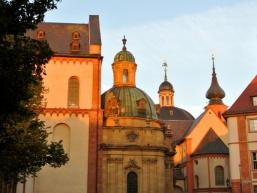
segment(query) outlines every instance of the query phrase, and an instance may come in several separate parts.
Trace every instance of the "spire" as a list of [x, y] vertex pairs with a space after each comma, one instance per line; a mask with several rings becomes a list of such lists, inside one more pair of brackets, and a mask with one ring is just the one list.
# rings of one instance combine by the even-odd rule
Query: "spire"
[[212, 76], [216, 76], [215, 67], [215, 56], [213, 52], [212, 54], [212, 65], [213, 65], [212, 69], [213, 71]]
[[165, 62], [164, 61], [162, 66], [164, 67], [164, 81], [167, 81], [167, 72], [168, 64]]
[[225, 93], [223, 89], [219, 86], [218, 81], [216, 76], [215, 67], [215, 58], [213, 53], [212, 56], [212, 78], [211, 85], [206, 94], [206, 98], [210, 99], [209, 100], [209, 104], [223, 104], [222, 100], [225, 96]]
[[125, 38], [125, 34], [122, 40], [123, 44], [123, 46], [122, 50], [125, 51], [126, 51], [126, 45], [127, 39]]

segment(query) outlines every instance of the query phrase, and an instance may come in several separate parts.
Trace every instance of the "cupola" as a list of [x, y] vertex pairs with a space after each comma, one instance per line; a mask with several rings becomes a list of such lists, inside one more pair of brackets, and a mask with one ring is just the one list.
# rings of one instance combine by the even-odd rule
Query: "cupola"
[[123, 45], [122, 51], [118, 52], [115, 56], [114, 58], [114, 62], [112, 65], [114, 77], [114, 87], [118, 87], [125, 86], [135, 87], [135, 75], [137, 67], [137, 64], [135, 63], [135, 59], [131, 52], [128, 51], [126, 47], [126, 43], [127, 41], [124, 35], [123, 41], [122, 39]]
[[160, 107], [167, 106], [174, 106], [174, 90], [172, 84], [168, 81], [167, 76], [167, 68], [168, 66], [166, 62], [164, 62], [162, 66], [164, 67], [164, 81], [160, 84], [158, 92], [159, 94], [159, 101]]

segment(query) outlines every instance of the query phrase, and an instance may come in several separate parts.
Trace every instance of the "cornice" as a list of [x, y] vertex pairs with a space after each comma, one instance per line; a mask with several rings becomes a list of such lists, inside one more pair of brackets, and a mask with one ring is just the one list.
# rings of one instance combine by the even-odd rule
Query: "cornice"
[[104, 143], [100, 145], [101, 149], [106, 150], [132, 150], [149, 151], [155, 151], [164, 152], [166, 154], [171, 155], [169, 154], [175, 155], [173, 154], [174, 152], [172, 150], [165, 146], [160, 146], [144, 145], [128, 144], [121, 145], [119, 144], [108, 144]]
[[65, 116], [63, 115], [70, 115], [68, 116], [75, 115], [75, 116], [82, 115], [84, 117], [85, 115], [90, 113], [91, 112], [100, 112], [103, 110], [99, 109], [88, 109], [72, 108], [44, 108], [39, 110], [39, 114], [42, 115], [50, 114], [51, 117], [54, 114], [58, 115], [57, 116], [61, 115]]

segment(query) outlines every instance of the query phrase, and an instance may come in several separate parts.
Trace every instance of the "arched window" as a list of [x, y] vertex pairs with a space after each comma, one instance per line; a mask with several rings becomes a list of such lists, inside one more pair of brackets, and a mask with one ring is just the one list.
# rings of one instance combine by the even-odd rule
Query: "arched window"
[[195, 175], [195, 187], [198, 188], [199, 188], [199, 176], [197, 175]]
[[218, 185], [224, 185], [224, 168], [221, 166], [216, 166], [215, 169], [215, 184]]
[[128, 173], [127, 178], [127, 193], [138, 193], [138, 178], [136, 173], [132, 171]]
[[69, 79], [68, 86], [68, 107], [79, 107], [79, 81], [77, 77], [72, 77]]
[[57, 124], [53, 129], [53, 141], [58, 142], [61, 140], [62, 140], [63, 148], [65, 152], [65, 153], [69, 153], [70, 149], [70, 129], [68, 125], [61, 123], [62, 124]]
[[123, 83], [127, 83], [128, 79], [128, 71], [129, 70], [125, 69], [123, 71]]

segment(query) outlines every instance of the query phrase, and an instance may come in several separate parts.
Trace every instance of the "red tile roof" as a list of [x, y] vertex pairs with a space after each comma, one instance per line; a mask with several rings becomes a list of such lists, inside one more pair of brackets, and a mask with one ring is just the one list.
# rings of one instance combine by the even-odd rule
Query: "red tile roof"
[[234, 103], [224, 115], [225, 117], [228, 116], [243, 113], [256, 113], [257, 111], [257, 106], [253, 106], [253, 104], [252, 97], [257, 96], [257, 76], [255, 76], [255, 77], [241, 94], [238, 98]]

